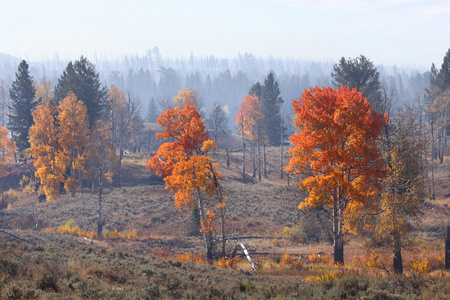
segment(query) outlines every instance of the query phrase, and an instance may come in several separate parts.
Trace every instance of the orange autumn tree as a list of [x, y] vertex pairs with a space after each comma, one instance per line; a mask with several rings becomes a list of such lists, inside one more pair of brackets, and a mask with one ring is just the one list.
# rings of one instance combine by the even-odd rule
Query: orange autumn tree
[[237, 117], [235, 123], [237, 127], [237, 131], [241, 133], [243, 144], [243, 179], [245, 182], [245, 152], [246, 146], [245, 139], [249, 140], [252, 144], [253, 158], [254, 156], [253, 162], [254, 168], [252, 178], [256, 177], [255, 150], [256, 147], [258, 150], [258, 158], [259, 180], [261, 180], [260, 159], [260, 147], [262, 128], [262, 124], [264, 117], [260, 103], [257, 96], [253, 95], [247, 94], [242, 101], [239, 109], [236, 113]]
[[[9, 137], [8, 132], [6, 128], [0, 126], [0, 178], [3, 180], [5, 176], [9, 174], [8, 166], [14, 154], [15, 150], [15, 143]], [[4, 201], [4, 185], [2, 182], [2, 204]]]
[[165, 130], [161, 133], [156, 134], [156, 138], [170, 139], [174, 142], [165, 143], [160, 146], [156, 155], [147, 163], [147, 168], [163, 177], [166, 184], [166, 188], [175, 193], [175, 203], [181, 211], [184, 205], [197, 206], [199, 210], [202, 230], [205, 240], [208, 260], [212, 260], [211, 232], [215, 214], [214, 210], [206, 210], [204, 195], [210, 198], [217, 197], [219, 202], [216, 208], [221, 217], [221, 226], [223, 238], [223, 245], [222, 252], [224, 252], [224, 208], [225, 204], [222, 200], [220, 186], [221, 175], [216, 170], [219, 165], [211, 162], [210, 157], [206, 156], [208, 151], [216, 147], [215, 143], [208, 139], [208, 134], [198, 112], [194, 106], [187, 104], [184, 108], [167, 110], [158, 117], [157, 121]]
[[73, 197], [81, 181], [81, 175], [85, 168], [85, 163], [86, 157], [85, 152], [89, 129], [87, 118], [87, 108], [80, 99], [79, 101], [73, 92], [69, 92], [66, 98], [61, 101], [58, 106], [58, 114], [56, 118], [59, 125], [58, 139], [64, 155], [66, 159], [66, 165], [68, 169], [68, 175], [64, 182], [66, 191], [71, 192]]
[[191, 90], [186, 87], [178, 91], [178, 96], [174, 97], [173, 101], [178, 109], [183, 108], [187, 105], [191, 105], [196, 107], [197, 109], [199, 106], [198, 99], [196, 94], [195, 91]]
[[64, 176], [66, 169], [66, 160], [59, 142], [55, 117], [56, 113], [55, 107], [48, 102], [44, 105], [40, 105], [32, 113], [34, 124], [30, 127], [29, 138], [31, 146], [31, 152], [34, 159], [34, 165], [36, 169], [35, 175], [40, 181], [41, 185], [40, 192], [46, 195], [48, 201], [52, 201], [58, 198], [60, 190], [60, 183], [64, 181]]
[[351, 214], [354, 219], [354, 213], [371, 204], [373, 199], [382, 191], [381, 180], [385, 175], [384, 161], [377, 147], [376, 141], [380, 134], [383, 124], [383, 117], [370, 108], [370, 104], [364, 96], [355, 89], [343, 86], [337, 89], [316, 87], [304, 92], [301, 99], [293, 100], [293, 107], [296, 114], [293, 121], [298, 131], [290, 137], [294, 147], [290, 149], [291, 159], [285, 171], [296, 173], [307, 173], [312, 175], [299, 182], [300, 188], [309, 191], [308, 197], [299, 205], [299, 209], [318, 207], [328, 208], [333, 222], [334, 256], [334, 263], [344, 264], [344, 241], [343, 237], [346, 215]]

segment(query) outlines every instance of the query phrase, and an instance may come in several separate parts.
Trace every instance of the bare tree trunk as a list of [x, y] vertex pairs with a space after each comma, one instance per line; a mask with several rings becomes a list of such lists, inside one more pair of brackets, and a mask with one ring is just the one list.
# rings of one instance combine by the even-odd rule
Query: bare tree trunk
[[263, 161], [264, 173], [264, 177], [267, 178], [267, 172], [266, 168], [267, 164], [266, 159], [266, 143], [264, 140], [263, 145]]
[[123, 170], [122, 166], [123, 152], [124, 154], [123, 147], [122, 139], [121, 137], [120, 145], [119, 162], [119, 184], [121, 189], [123, 185]]
[[448, 271], [450, 268], [450, 227], [448, 224], [447, 226], [447, 235], [445, 241], [445, 267]]
[[102, 180], [100, 177], [99, 181], [99, 185], [98, 202], [98, 237], [101, 237], [102, 235], [102, 226], [103, 228], [102, 219], [102, 184]]
[[395, 274], [402, 275], [403, 273], [403, 269], [401, 252], [401, 248], [397, 248], [399, 249], [394, 249], [393, 252], [394, 256], [393, 257], [393, 269]]
[[229, 150], [227, 147], [226, 152], [226, 162], [228, 168], [230, 166], [229, 155]]
[[148, 147], [148, 152], [150, 152], [151, 146], [152, 135], [152, 131], [150, 128], [149, 132], [149, 136]]
[[431, 177], [432, 175], [431, 184], [431, 194], [433, 199], [435, 199], [434, 176], [434, 168], [435, 150], [436, 152], [435, 146], [434, 127], [433, 121], [430, 122], [431, 131], [432, 147], [431, 146], [432, 151], [431, 160]]
[[260, 143], [260, 139], [259, 137], [257, 141], [258, 155], [258, 177], [260, 183], [261, 181], [261, 150]]
[[[281, 133], [280, 150], [280, 179], [283, 180], [284, 171], [283, 160], [283, 127], [283, 123], [282, 121], [281, 128]], [[289, 183], [288, 184], [289, 186]]]
[[[210, 232], [206, 232], [205, 228], [203, 226], [203, 232], [205, 240], [206, 251], [207, 259], [209, 263], [212, 261], [213, 256], [212, 251], [211, 240], [211, 236]], [[199, 189], [197, 189], [198, 205], [201, 223], [203, 224], [206, 220], [206, 218], [203, 200]]]
[[243, 161], [242, 165], [243, 171], [243, 180], [245, 183], [246, 178], [245, 169], [246, 150], [246, 146], [243, 130], [242, 128], [242, 134], [243, 150]]
[[343, 241], [342, 222], [342, 210], [339, 204], [339, 197], [336, 195], [334, 195], [333, 216], [333, 229], [334, 251], [334, 264], [344, 264], [344, 245]]

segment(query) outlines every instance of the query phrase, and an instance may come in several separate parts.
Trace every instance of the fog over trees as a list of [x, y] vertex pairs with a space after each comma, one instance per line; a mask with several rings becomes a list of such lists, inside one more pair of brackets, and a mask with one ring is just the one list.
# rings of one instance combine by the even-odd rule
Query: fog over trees
[[[218, 58], [214, 56], [198, 57], [193, 54], [186, 57], [170, 58], [163, 56], [157, 46], [143, 55], [126, 55], [112, 59], [93, 57], [86, 58], [95, 65], [103, 86], [109, 87], [113, 84], [124, 91], [140, 104], [142, 118], [146, 121], [153, 121], [154, 115], [148, 111], [149, 106], [156, 107], [158, 116], [163, 110], [162, 106], [177, 95], [177, 91], [185, 87], [196, 91], [200, 104], [205, 109], [203, 113], [207, 118], [212, 112], [216, 103], [229, 109], [228, 128], [234, 131], [233, 121], [241, 101], [248, 91], [249, 87], [258, 82], [263, 82], [269, 72], [273, 72], [279, 85], [280, 95], [285, 101], [281, 109], [284, 115], [289, 115], [292, 111], [291, 100], [298, 97], [304, 90], [312, 86], [331, 86], [333, 82], [331, 75], [335, 61], [317, 61], [274, 57], [260, 58], [250, 53], [239, 54], [233, 59]], [[404, 67], [378, 65], [377, 62], [373, 62], [379, 73], [384, 90], [393, 95], [394, 105], [399, 106], [407, 102], [414, 102], [423, 97], [424, 89], [428, 88], [430, 72]], [[29, 60], [30, 74], [37, 82], [43, 75], [55, 86], [69, 61], [56, 58], [39, 62]], [[0, 80], [11, 87], [19, 60], [13, 57], [0, 54]], [[147, 116], [151, 116], [152, 120], [147, 120]]]

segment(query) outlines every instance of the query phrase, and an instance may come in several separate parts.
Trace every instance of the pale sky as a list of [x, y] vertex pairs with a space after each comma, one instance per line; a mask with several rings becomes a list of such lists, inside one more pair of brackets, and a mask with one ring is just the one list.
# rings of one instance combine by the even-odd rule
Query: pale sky
[[150, 1], [128, 0], [124, 1], [112, 0], [0, 0], [0, 52], [31, 60], [54, 59], [57, 53], [61, 59], [77, 59], [83, 54], [89, 59], [95, 57], [116, 57], [122, 55], [142, 55], [157, 45], [163, 56], [188, 58], [192, 52], [196, 56], [212, 55], [224, 58], [234, 58], [240, 53], [248, 52], [260, 57], [294, 58], [335, 62], [341, 57], [355, 57], [363, 54], [377, 64], [430, 68], [432, 62], [440, 66], [443, 58], [450, 46], [450, 0], [258, 0], [172, 0]]

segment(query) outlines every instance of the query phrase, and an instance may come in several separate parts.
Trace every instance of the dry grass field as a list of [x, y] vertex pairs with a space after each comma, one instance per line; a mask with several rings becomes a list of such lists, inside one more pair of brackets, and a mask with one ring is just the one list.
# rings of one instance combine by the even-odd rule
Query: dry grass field
[[[272, 238], [258, 239], [241, 239], [257, 263], [257, 272], [250, 271], [250, 265], [241, 255], [231, 261], [217, 261], [211, 266], [203, 261], [204, 246], [202, 240], [187, 233], [192, 223], [192, 208], [187, 207], [181, 212], [174, 204], [173, 194], [164, 188], [164, 182], [145, 168], [145, 164], [154, 153], [129, 154], [124, 161], [124, 187], [107, 187], [103, 203], [104, 228], [111, 236], [91, 239], [52, 232], [63, 226], [71, 219], [79, 228], [89, 232], [97, 229], [97, 196], [85, 188], [74, 196], [62, 195], [58, 201], [39, 203], [31, 188], [15, 188], [6, 193], [5, 207], [0, 212], [0, 227], [4, 229], [0, 236], [0, 299], [21, 299], [25, 298], [68, 299], [209, 299], [284, 298], [325, 299], [356, 298], [373, 299], [447, 299], [450, 294], [450, 274], [444, 270], [443, 261], [445, 228], [450, 218], [450, 163], [447, 159], [436, 171], [436, 200], [426, 200], [421, 207], [422, 223], [413, 225], [411, 244], [403, 253], [406, 273], [404, 277], [393, 276], [391, 269], [392, 256], [387, 249], [369, 249], [366, 236], [355, 237], [345, 246], [345, 266], [333, 266], [331, 262], [333, 248], [327, 235], [326, 221], [319, 222], [314, 211], [308, 213], [298, 210], [297, 206], [306, 195], [298, 189], [295, 178], [291, 178], [289, 187], [285, 176], [281, 181], [279, 170], [279, 148], [270, 147], [266, 149], [267, 163], [267, 178], [242, 182], [242, 153], [239, 149], [239, 136], [233, 136], [218, 142], [230, 146], [230, 167], [226, 166], [225, 149], [219, 149], [210, 156], [221, 165], [226, 205], [226, 231], [229, 236], [266, 236]], [[116, 229], [117, 233], [134, 231], [138, 234], [127, 239], [112, 235]], [[31, 244], [11, 237], [4, 232], [11, 233], [36, 244]], [[228, 241], [228, 252], [238, 246], [238, 241]], [[247, 156], [247, 174], [251, 174], [251, 163]], [[40, 228], [50, 232], [35, 229], [37, 214]], [[284, 163], [288, 162], [288, 152], [285, 146]], [[326, 256], [316, 257], [320, 251]]]

